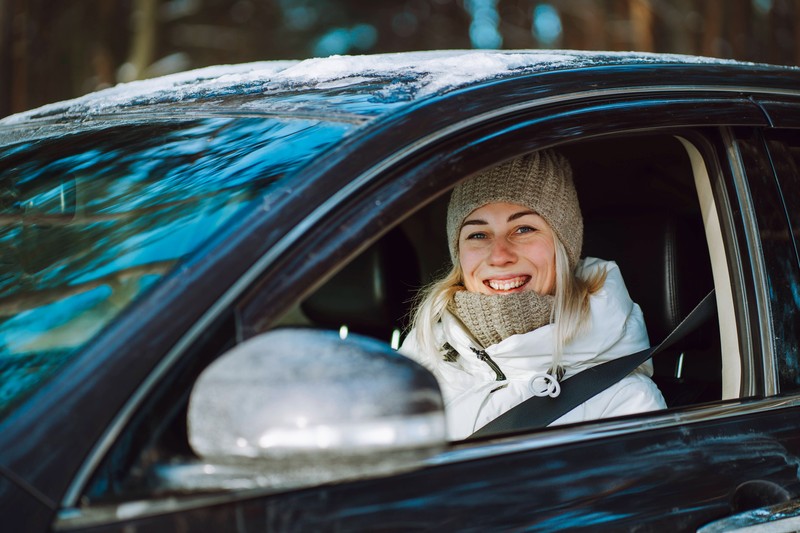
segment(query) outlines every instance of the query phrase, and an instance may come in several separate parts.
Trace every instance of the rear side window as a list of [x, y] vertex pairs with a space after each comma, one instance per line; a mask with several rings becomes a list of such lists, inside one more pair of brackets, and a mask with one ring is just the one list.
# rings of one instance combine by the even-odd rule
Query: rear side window
[[772, 133], [768, 138], [768, 144], [781, 188], [783, 197], [785, 201], [792, 234], [791, 243], [800, 260], [800, 255], [797, 248], [797, 243], [800, 238], [800, 191], [797, 190], [800, 183], [800, 130], [787, 130], [779, 133]]
[[767, 133], [767, 144], [786, 212], [779, 215], [788, 219], [788, 228], [776, 235], [767, 236], [778, 246], [772, 246], [771, 253], [779, 253], [784, 260], [779, 263], [779, 271], [775, 273], [780, 291], [772, 298], [781, 302], [779, 313], [774, 313], [773, 320], [780, 329], [776, 334], [776, 339], [784, 344], [777, 350], [779, 364], [780, 390], [784, 392], [796, 391], [800, 390], [800, 355], [797, 349], [796, 340], [800, 335], [800, 327], [796, 318], [800, 308], [800, 280], [797, 275], [800, 264], [800, 251], [797, 246], [800, 241], [800, 154], [800, 130], [778, 130]]

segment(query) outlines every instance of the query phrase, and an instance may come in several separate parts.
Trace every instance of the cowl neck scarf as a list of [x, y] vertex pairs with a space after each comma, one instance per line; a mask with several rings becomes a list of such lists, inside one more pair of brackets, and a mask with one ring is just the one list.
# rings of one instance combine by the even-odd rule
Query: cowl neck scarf
[[496, 344], [513, 335], [530, 332], [550, 323], [554, 299], [551, 295], [540, 295], [533, 291], [518, 292], [506, 295], [487, 295], [463, 290], [456, 293], [448, 308], [458, 318], [484, 348]]

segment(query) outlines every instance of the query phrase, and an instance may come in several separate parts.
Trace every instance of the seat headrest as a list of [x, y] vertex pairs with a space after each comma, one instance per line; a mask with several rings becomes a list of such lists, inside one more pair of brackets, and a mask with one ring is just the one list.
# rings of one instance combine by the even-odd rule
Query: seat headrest
[[615, 261], [619, 266], [631, 297], [642, 308], [651, 343], [662, 341], [713, 287], [709, 256], [702, 221], [683, 215], [662, 211], [621, 215], [617, 212], [613, 216], [585, 217], [584, 255]]
[[372, 336], [387, 341], [395, 328], [404, 329], [413, 297], [421, 282], [420, 268], [412, 244], [402, 231], [397, 227], [353, 260], [301, 304], [302, 312], [316, 324], [324, 327], [335, 328], [345, 325], [352, 331]]

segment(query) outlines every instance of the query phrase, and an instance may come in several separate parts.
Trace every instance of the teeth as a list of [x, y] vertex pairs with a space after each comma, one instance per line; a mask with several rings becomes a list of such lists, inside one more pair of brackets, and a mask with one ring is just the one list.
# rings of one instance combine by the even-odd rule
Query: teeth
[[490, 287], [495, 290], [502, 291], [508, 291], [517, 288], [525, 284], [525, 278], [516, 278], [511, 280], [490, 280], [487, 282]]

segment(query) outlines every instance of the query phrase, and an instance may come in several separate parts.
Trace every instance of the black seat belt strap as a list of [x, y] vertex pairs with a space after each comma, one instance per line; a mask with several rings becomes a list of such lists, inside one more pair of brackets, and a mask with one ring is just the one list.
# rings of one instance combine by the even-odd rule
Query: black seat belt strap
[[713, 289], [661, 343], [654, 347], [589, 368], [564, 381], [561, 387], [561, 394], [555, 398], [534, 396], [507, 411], [478, 430], [468, 438], [476, 438], [499, 433], [528, 430], [545, 427], [565, 414], [619, 381], [649, 359], [685, 337], [713, 315], [717, 306]]

